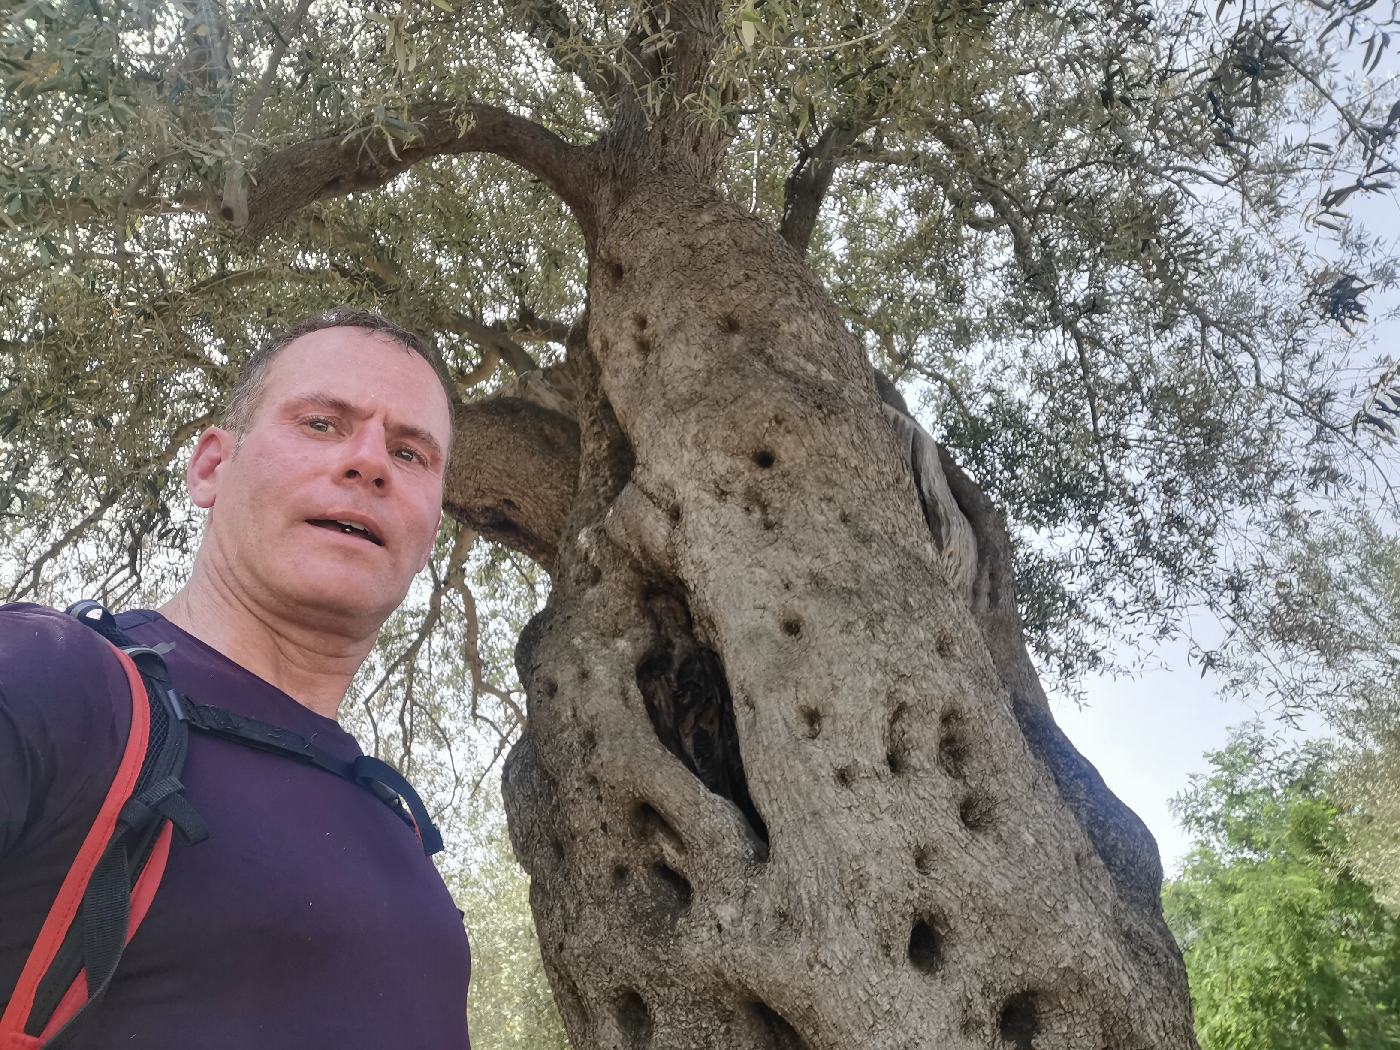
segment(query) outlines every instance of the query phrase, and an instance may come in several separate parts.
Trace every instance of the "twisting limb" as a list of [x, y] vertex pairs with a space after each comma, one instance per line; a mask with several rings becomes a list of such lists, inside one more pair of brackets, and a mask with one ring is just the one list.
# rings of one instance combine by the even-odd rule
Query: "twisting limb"
[[452, 331], [465, 336], [479, 346], [484, 354], [491, 353], [499, 360], [505, 362], [517, 376], [538, 368], [536, 360], [508, 334], [508, 327], [503, 324], [485, 324], [454, 310], [450, 315], [440, 320], [439, 328]]
[[[465, 568], [465, 555], [478, 536], [477, 532], [460, 525], [458, 535], [454, 545], [454, 556], [460, 546], [463, 554], [455, 569], [445, 575], [444, 584], [456, 593], [462, 602], [466, 626], [466, 655], [472, 686], [471, 716], [475, 720], [483, 722], [504, 738], [511, 736], [513, 729], [524, 725], [526, 720], [525, 712], [508, 692], [492, 685], [485, 680], [480, 653], [480, 620], [475, 597], [467, 580]], [[513, 727], [504, 731], [479, 711], [479, 699], [482, 694], [494, 697], [510, 712], [515, 722]]]
[[259, 122], [262, 108], [270, 94], [279, 67], [290, 45], [290, 37], [296, 34], [306, 16], [311, 0], [300, 0], [285, 30], [272, 24], [276, 41], [270, 53], [265, 67], [253, 94], [248, 101], [238, 130], [245, 136], [250, 136], [255, 132]]
[[243, 232], [256, 240], [307, 205], [325, 199], [378, 188], [419, 162], [437, 156], [486, 151], [517, 164], [541, 179], [570, 207], [588, 232], [592, 195], [587, 152], [572, 145], [535, 122], [498, 107], [478, 104], [458, 108], [434, 103], [424, 103], [410, 109], [409, 118], [417, 134], [403, 142], [393, 143], [370, 128], [334, 131], [276, 150], [252, 169], [253, 186], [248, 197], [249, 217]]
[[256, 132], [262, 109], [270, 93], [279, 67], [289, 47], [289, 37], [298, 31], [312, 0], [300, 0], [285, 32], [273, 25], [276, 40], [263, 71], [241, 118], [234, 127], [231, 137], [231, 156], [223, 188], [221, 212], [237, 226], [245, 225], [248, 218], [247, 179], [244, 158], [247, 143]]
[[458, 389], [469, 389], [486, 381], [494, 375], [501, 361], [499, 352], [490, 346], [480, 346], [481, 359], [477, 365], [469, 371], [457, 378]]
[[522, 305], [520, 315], [505, 326], [508, 334], [518, 342], [548, 342], [562, 345], [566, 343], [573, 326], [565, 321], [550, 319], [542, 319], [536, 316], [526, 307]]

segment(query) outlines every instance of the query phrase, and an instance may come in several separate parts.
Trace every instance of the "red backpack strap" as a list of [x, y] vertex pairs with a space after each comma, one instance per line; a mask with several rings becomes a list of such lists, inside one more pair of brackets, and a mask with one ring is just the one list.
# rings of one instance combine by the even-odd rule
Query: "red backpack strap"
[[[147, 861], [132, 890], [128, 928], [124, 943], [129, 943], [144, 919], [161, 881], [168, 858], [174, 826], [167, 822], [160, 831]], [[39, 1048], [49, 1043], [90, 1001], [90, 990], [85, 968], [73, 980], [56, 1007], [34, 1047]], [[13, 1050], [28, 1050], [25, 1043]], [[0, 1050], [11, 1050], [1, 1045]]]
[[0, 1022], [0, 1048], [40, 1046], [42, 1042], [29, 1042], [34, 1037], [25, 1034], [39, 986], [73, 927], [90, 880], [116, 832], [120, 815], [134, 789], [147, 753], [150, 725], [150, 712], [144, 683], [134, 662], [123, 652], [116, 650], [126, 677], [131, 699], [130, 729], [122, 757], [102, 805], [58, 891]]

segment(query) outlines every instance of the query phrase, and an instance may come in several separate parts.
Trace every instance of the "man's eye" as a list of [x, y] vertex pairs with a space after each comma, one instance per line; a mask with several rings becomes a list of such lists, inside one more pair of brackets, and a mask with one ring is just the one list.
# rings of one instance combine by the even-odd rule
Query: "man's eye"
[[397, 450], [394, 454], [404, 462], [426, 462], [425, 457], [412, 448], [405, 447]]
[[333, 429], [333, 425], [330, 420], [322, 418], [314, 418], [307, 421], [306, 424], [309, 428], [317, 432], [324, 433], [330, 433]]

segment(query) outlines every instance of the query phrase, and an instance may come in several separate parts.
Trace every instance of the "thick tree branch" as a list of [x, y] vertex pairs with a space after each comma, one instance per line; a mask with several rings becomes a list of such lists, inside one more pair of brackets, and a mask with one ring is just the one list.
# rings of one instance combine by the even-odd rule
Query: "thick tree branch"
[[459, 409], [451, 460], [444, 492], [444, 510], [484, 537], [520, 551], [551, 571], [565, 519], [572, 504], [577, 481], [579, 454], [579, 430], [575, 421], [521, 399], [505, 397], [470, 403]]
[[827, 128], [813, 147], [805, 151], [786, 180], [784, 207], [779, 231], [782, 238], [802, 255], [807, 253], [821, 207], [843, 155], [870, 126], [867, 121], [857, 120], [850, 122], [838, 122]]
[[247, 180], [244, 157], [247, 144], [256, 131], [264, 104], [269, 96], [279, 67], [289, 47], [288, 37], [299, 29], [312, 0], [300, 0], [285, 33], [272, 23], [276, 39], [267, 63], [242, 116], [231, 137], [231, 157], [224, 183], [221, 211], [225, 218], [232, 219], [236, 225], [245, 225], [248, 219]]
[[560, 320], [539, 318], [522, 303], [520, 314], [516, 319], [505, 326], [506, 332], [513, 338], [521, 342], [548, 342], [562, 345], [567, 343], [573, 325]]
[[288, 146], [262, 159], [252, 171], [253, 188], [249, 191], [247, 235], [260, 238], [303, 207], [317, 201], [378, 188], [421, 161], [437, 156], [486, 151], [518, 164], [551, 187], [583, 222], [591, 210], [586, 153], [530, 120], [493, 106], [471, 105], [462, 110], [436, 105], [422, 107], [411, 115], [417, 134], [404, 142], [393, 142], [377, 129], [358, 129], [350, 133], [333, 133]]

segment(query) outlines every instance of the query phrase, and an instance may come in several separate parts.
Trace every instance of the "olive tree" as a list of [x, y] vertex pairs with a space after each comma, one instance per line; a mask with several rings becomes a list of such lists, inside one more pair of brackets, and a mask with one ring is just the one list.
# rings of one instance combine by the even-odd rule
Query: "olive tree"
[[[511, 750], [502, 779], [514, 848], [527, 873], [545, 969], [575, 1047], [1151, 1047], [1195, 1045], [1181, 957], [1161, 918], [1156, 845], [1055, 726], [1030, 652], [1057, 677], [1094, 668], [1111, 640], [1174, 631], [1184, 609], [1203, 604], [1226, 618], [1275, 586], [1277, 537], [1296, 535], [1340, 483], [1386, 499], [1380, 446], [1392, 402], [1347, 395], [1347, 369], [1373, 366], [1353, 334], [1394, 275], [1386, 253], [1346, 210], [1386, 186], [1400, 114], [1374, 70], [1387, 55], [1389, 19], [1373, 4], [1154, 6], [1142, 0], [813, 0], [270, 2], [40, 2], [15, 4], [5, 36], [0, 212], [6, 227], [0, 314], [0, 509], [13, 518], [10, 595], [43, 594], [79, 578], [122, 600], [158, 589], [192, 534], [175, 478], [181, 449], [213, 419], [237, 362], [279, 321], [342, 300], [376, 305], [432, 335], [459, 384], [463, 402], [443, 506], [453, 521], [416, 622], [395, 627], [372, 693], [397, 682], [408, 696], [389, 735], [405, 750], [434, 706], [417, 699], [447, 629], [460, 655], [444, 672]], [[515, 646], [520, 695], [490, 653], [469, 573], [478, 536], [549, 596]]]

